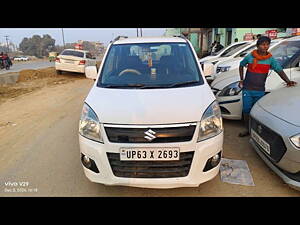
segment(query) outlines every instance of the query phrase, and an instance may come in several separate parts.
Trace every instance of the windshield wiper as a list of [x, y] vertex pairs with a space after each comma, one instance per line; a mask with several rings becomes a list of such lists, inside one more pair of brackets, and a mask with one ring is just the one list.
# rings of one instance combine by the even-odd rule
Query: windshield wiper
[[199, 83], [199, 81], [186, 81], [188, 82], [176, 83], [169, 86], [167, 87], [178, 87], [187, 85]]
[[129, 88], [134, 87], [141, 88], [145, 86], [144, 84], [128, 84], [124, 85], [104, 85], [105, 88]]

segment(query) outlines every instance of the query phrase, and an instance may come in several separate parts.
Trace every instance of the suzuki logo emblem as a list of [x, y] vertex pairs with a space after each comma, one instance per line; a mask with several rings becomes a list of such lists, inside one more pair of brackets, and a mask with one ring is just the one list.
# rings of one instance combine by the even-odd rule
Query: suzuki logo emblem
[[157, 133], [152, 130], [150, 129], [147, 131], [143, 133], [147, 135], [143, 137], [149, 141], [151, 141], [155, 139], [156, 138], [155, 134]]

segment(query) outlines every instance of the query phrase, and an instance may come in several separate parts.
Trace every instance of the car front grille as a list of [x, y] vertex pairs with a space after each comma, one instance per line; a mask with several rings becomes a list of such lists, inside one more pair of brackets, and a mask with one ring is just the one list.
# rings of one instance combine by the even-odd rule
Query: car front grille
[[183, 177], [187, 176], [190, 170], [190, 169], [194, 154], [194, 151], [186, 152], [180, 153], [180, 160], [168, 161], [120, 161], [120, 153], [107, 153], [107, 156], [114, 175], [117, 177], [136, 178], [164, 178]]
[[[274, 162], [279, 162], [285, 153], [286, 153], [287, 149], [283, 140], [281, 136], [269, 128], [253, 118], [254, 117], [250, 117], [250, 127], [263, 139], [270, 145], [270, 155], [269, 155]], [[260, 146], [256, 143], [259, 148], [264, 152]], [[258, 129], [259, 125], [262, 128]]]
[[[146, 134], [150, 129], [148, 128], [130, 128], [112, 127], [108, 127], [104, 126], [107, 136], [110, 142], [117, 143], [163, 143], [180, 142], [184, 142], [191, 141], [193, 137], [195, 131], [196, 125], [189, 125], [191, 126], [175, 127], [155, 128], [151, 128], [151, 132], [150, 137]], [[148, 136], [148, 140], [147, 137]]]

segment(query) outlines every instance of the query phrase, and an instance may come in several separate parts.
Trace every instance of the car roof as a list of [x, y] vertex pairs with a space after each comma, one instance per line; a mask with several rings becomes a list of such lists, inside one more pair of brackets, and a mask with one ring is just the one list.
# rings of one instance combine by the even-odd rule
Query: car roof
[[185, 39], [181, 37], [174, 37], [162, 36], [159, 36], [155, 37], [143, 37], [125, 38], [114, 41], [113, 44], [123, 44], [140, 43], [150, 43], [171, 42], [178, 42], [185, 43], [187, 42], [186, 39]]
[[86, 50], [72, 49], [64, 49], [64, 51], [67, 50], [75, 51], [80, 52], [84, 52], [82, 53], [90, 52]]
[[292, 37], [288, 37], [284, 40], [291, 41], [289, 40], [293, 41], [296, 40], [294, 41], [299, 40], [300, 40], [300, 36], [290, 36]]

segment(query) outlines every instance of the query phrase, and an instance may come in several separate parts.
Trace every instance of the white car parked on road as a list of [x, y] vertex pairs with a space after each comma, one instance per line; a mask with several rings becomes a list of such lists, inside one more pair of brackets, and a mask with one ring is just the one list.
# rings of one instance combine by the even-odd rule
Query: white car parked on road
[[63, 70], [64, 71], [81, 73], [85, 73], [85, 68], [88, 66], [96, 66], [96, 62], [95, 57], [91, 57], [93, 56], [87, 51], [74, 49], [66, 49], [58, 55], [55, 62], [55, 68], [58, 74], [61, 74]]
[[196, 187], [200, 184], [214, 178], [219, 172], [223, 146], [223, 127], [220, 109], [212, 92], [204, 77], [194, 49], [189, 41], [182, 37], [142, 37], [138, 38], [127, 38], [114, 40], [108, 47], [98, 73], [94, 70], [87, 70], [87, 77], [98, 78], [85, 100], [79, 126], [79, 137], [81, 160], [85, 174], [90, 181], [109, 185], [120, 185], [150, 188]]
[[[228, 71], [233, 70], [238, 68], [240, 63], [246, 55], [250, 53], [253, 49], [252, 47], [252, 49], [248, 49], [243, 51], [238, 55], [237, 55], [233, 58], [225, 61], [217, 65], [217, 74], [212, 75], [214, 78], [218, 76], [222, 73]], [[272, 40], [270, 46], [269, 50], [272, 54], [272, 49], [277, 45], [286, 39], [283, 38], [279, 38], [277, 39]]]
[[215, 74], [218, 74], [219, 71], [217, 71], [218, 65], [225, 61], [230, 60], [236, 57], [238, 57], [246, 53], [244, 52], [246, 51], [250, 51], [255, 48], [256, 44], [256, 41], [249, 41], [242, 45], [241, 45], [234, 49], [230, 51], [218, 58], [213, 60], [209, 60], [205, 62], [203, 67], [205, 67], [205, 64], [208, 63], [212, 63], [214, 66], [213, 73], [206, 77], [207, 80], [212, 81], [216, 78]]
[[[235, 68], [235, 70], [224, 72], [211, 83], [211, 87], [219, 102], [222, 113], [222, 117], [228, 119], [238, 120], [242, 119], [242, 97], [241, 88], [239, 88], [238, 83], [240, 79], [239, 70]], [[298, 36], [286, 39], [273, 48], [272, 53], [273, 57], [279, 61], [290, 80], [294, 80], [299, 83], [300, 77], [299, 61], [300, 57], [300, 37]], [[267, 78], [266, 83], [266, 92], [270, 92], [273, 90], [283, 87], [285, 83], [275, 71], [271, 70]]]
[[14, 57], [13, 60], [16, 61], [27, 61], [30, 59], [28, 57], [24, 56], [16, 56], [18, 57]]
[[239, 47], [249, 42], [250, 41], [242, 41], [240, 42], [235, 42], [224, 48], [217, 52], [211, 54], [211, 55], [204, 57], [200, 59], [199, 60], [200, 63], [203, 63], [209, 61], [211, 62], [214, 61], [220, 57], [222, 57], [228, 53], [228, 52], [232, 51], [238, 47]]

